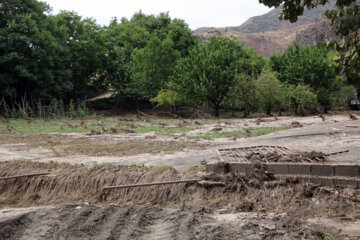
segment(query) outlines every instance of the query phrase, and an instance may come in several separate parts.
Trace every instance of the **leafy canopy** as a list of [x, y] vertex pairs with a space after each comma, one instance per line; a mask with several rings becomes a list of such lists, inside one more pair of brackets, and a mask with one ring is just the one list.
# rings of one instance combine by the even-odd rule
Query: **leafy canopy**
[[236, 76], [241, 73], [249, 75], [254, 74], [258, 75], [261, 71], [265, 61], [263, 58], [257, 56], [252, 50], [244, 49], [241, 42], [225, 37], [214, 37], [204, 44], [199, 44], [191, 50], [189, 56], [180, 60], [175, 67], [174, 74], [171, 78], [170, 85], [170, 89], [180, 94], [185, 96], [191, 101], [200, 104], [204, 103], [210, 105], [214, 110], [214, 115], [219, 116], [219, 108], [235, 85], [236, 81]]
[[286, 52], [281, 54], [276, 54], [270, 57], [270, 63], [273, 71], [278, 72], [278, 77], [281, 82], [297, 86], [298, 84], [307, 85], [314, 89], [318, 96], [319, 103], [324, 107], [328, 107], [330, 104], [330, 93], [338, 90], [340, 86], [340, 82], [333, 69], [333, 62], [328, 57], [328, 50], [316, 46], [306, 47], [301, 46], [296, 43], [290, 46]]

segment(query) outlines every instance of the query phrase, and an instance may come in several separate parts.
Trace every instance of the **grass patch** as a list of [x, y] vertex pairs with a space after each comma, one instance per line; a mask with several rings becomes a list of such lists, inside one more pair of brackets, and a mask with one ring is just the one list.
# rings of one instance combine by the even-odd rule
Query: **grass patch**
[[191, 136], [186, 136], [186, 138], [191, 139], [203, 139], [210, 140], [218, 138], [225, 138], [234, 137], [238, 138], [251, 137], [269, 134], [270, 133], [287, 129], [290, 127], [260, 127], [258, 128], [247, 128], [239, 131], [235, 131], [221, 132], [222, 131], [216, 132], [211, 132], [203, 133], [199, 135]]
[[[96, 131], [101, 131], [101, 126], [96, 124], [100, 121], [92, 119], [85, 120], [75, 119], [62, 118], [60, 119], [51, 119], [47, 120], [41, 119], [31, 119], [30, 121], [19, 119], [11, 120], [7, 123], [3, 122], [0, 123], [0, 133], [10, 133], [8, 132], [17, 133], [87, 133], [91, 131], [91, 129], [98, 130]], [[11, 127], [11, 131], [9, 131], [9, 127]], [[104, 122], [104, 125], [109, 124]]]

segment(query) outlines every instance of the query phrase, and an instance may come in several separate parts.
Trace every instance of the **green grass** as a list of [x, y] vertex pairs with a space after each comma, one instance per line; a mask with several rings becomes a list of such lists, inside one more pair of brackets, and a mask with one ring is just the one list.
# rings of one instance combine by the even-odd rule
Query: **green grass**
[[287, 129], [290, 127], [260, 127], [258, 128], [247, 128], [239, 131], [219, 132], [209, 132], [194, 136], [185, 136], [189, 139], [204, 139], [209, 140], [219, 138], [225, 138], [234, 137], [238, 138], [251, 137], [269, 134], [270, 133]]
[[80, 126], [81, 120], [77, 120], [65, 118], [60, 119], [52, 119], [48, 120], [40, 119], [32, 119], [30, 123], [25, 120], [20, 119], [12, 120], [8, 123], [0, 123], [0, 133], [9, 133], [8, 126], [11, 126], [12, 128], [11, 132], [22, 133], [88, 133], [93, 129], [99, 131], [101, 130], [101, 126], [93, 126], [99, 121], [95, 120], [83, 120], [88, 126], [87, 130], [84, 126]]
[[[189, 131], [194, 129], [194, 127], [176, 127], [158, 126], [159, 123], [165, 123], [169, 125], [176, 123], [176, 120], [149, 122], [151, 123], [145, 123], [141, 121], [134, 121], [122, 122], [115, 118], [105, 118], [97, 120], [95, 119], [84, 119], [86, 120], [76, 119], [63, 118], [59, 119], [51, 119], [47, 120], [41, 119], [33, 119], [29, 122], [25, 120], [19, 119], [10, 120], [10, 123], [0, 123], [0, 133], [9, 133], [8, 126], [12, 127], [11, 132], [18, 133], [89, 133], [92, 129], [98, 131], [102, 131], [102, 126], [97, 125], [100, 121], [108, 131], [111, 127], [119, 127], [132, 130], [138, 133], [145, 133], [154, 132], [161, 135], [170, 135], [175, 133]], [[129, 127], [130, 123], [136, 126], [135, 128]], [[87, 125], [87, 128], [86, 128], [82, 125]], [[83, 120], [84, 124], [80, 125]]]

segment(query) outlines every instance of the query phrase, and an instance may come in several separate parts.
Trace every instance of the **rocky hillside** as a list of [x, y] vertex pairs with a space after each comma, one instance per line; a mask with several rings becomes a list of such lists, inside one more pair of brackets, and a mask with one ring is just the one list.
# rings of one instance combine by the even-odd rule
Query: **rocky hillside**
[[324, 15], [325, 10], [330, 6], [321, 6], [310, 11], [305, 9], [303, 16], [299, 17], [298, 21], [292, 24], [288, 21], [280, 21], [278, 17], [281, 11], [281, 7], [272, 10], [266, 14], [260, 16], [252, 17], [240, 26], [219, 28], [200, 28], [195, 30], [194, 34], [198, 36], [203, 42], [214, 36], [219, 35], [223, 36], [234, 37], [239, 40], [244, 42], [246, 47], [253, 47], [258, 53], [267, 57], [276, 52], [286, 49], [290, 43], [296, 40], [303, 44], [315, 44], [320, 41], [324, 41], [328, 39], [335, 37], [329, 24]]

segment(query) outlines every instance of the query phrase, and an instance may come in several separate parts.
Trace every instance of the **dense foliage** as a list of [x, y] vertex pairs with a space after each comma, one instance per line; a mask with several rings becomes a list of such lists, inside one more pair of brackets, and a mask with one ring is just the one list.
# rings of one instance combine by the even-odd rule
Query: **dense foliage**
[[297, 44], [293, 44], [285, 53], [271, 56], [270, 61], [272, 70], [278, 72], [278, 79], [282, 82], [294, 85], [302, 84], [305, 85], [309, 85], [317, 94], [319, 104], [324, 107], [325, 113], [331, 104], [330, 99], [330, 93], [336, 91], [340, 88], [340, 81], [335, 74], [333, 66], [333, 61], [327, 57], [328, 51], [325, 49], [314, 46], [308, 47], [303, 47]]
[[221, 37], [214, 37], [204, 44], [199, 44], [194, 48], [190, 52], [189, 56], [180, 60], [176, 66], [173, 75], [169, 84], [171, 89], [179, 94], [186, 96], [190, 101], [196, 104], [200, 104], [205, 103], [213, 108], [215, 117], [219, 115], [219, 108], [236, 84], [236, 75], [243, 74], [249, 75], [253, 73], [257, 75], [261, 72], [265, 60], [248, 49], [244, 49], [241, 42], [229, 38]]
[[[286, 52], [272, 56], [269, 60], [264, 58], [235, 39], [224, 37], [215, 37], [203, 43], [194, 36], [186, 23], [179, 19], [171, 19], [167, 12], [156, 15], [146, 15], [141, 12], [136, 13], [129, 19], [123, 18], [119, 20], [115, 18], [106, 26], [99, 26], [94, 19], [83, 18], [74, 12], [63, 11], [56, 15], [52, 14], [48, 5], [36, 0], [1, 0], [0, 6], [0, 114], [10, 117], [23, 116], [56, 116], [63, 112], [72, 112], [78, 108], [82, 114], [84, 108], [82, 100], [104, 91], [114, 92], [116, 96], [114, 100], [119, 107], [161, 106], [170, 107], [175, 112], [182, 106], [212, 111], [215, 116], [219, 115], [222, 109], [243, 112], [245, 116], [257, 111], [263, 111], [270, 115], [274, 111], [285, 111], [294, 110], [295, 112], [316, 111], [319, 103], [326, 110], [333, 106], [343, 106], [354, 97], [354, 88], [342, 86], [333, 68], [342, 65], [333, 61], [333, 57], [342, 58], [343, 50], [339, 53], [316, 47], [304, 47], [297, 44], [290, 46]], [[285, 3], [283, 11], [286, 19], [297, 20], [293, 17], [300, 15], [301, 11], [293, 13]], [[356, 62], [352, 61], [350, 65], [357, 67]], [[270, 1], [262, 1], [268, 4], [275, 4]], [[276, 1], [276, 5], [284, 1]]]

